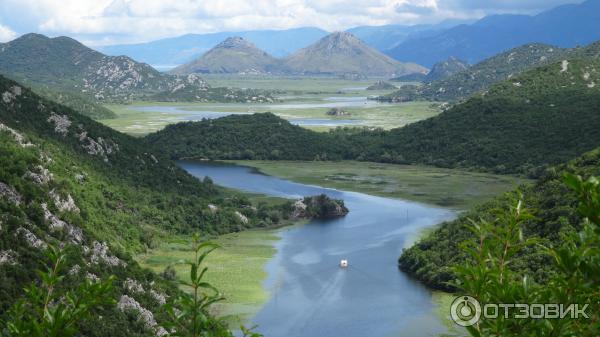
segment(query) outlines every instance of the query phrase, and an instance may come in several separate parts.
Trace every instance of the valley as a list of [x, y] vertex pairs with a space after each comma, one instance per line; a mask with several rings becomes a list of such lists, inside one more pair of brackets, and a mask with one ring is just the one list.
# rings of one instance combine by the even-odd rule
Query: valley
[[[317, 131], [325, 131], [339, 126], [358, 127], [372, 127], [388, 129], [402, 126], [437, 115], [440, 111], [440, 103], [419, 102], [397, 103], [383, 103], [368, 99], [368, 97], [387, 94], [392, 91], [366, 91], [367, 87], [377, 80], [371, 79], [355, 81], [326, 77], [301, 77], [223, 76], [211, 75], [207, 81], [212, 85], [218, 87], [229, 87], [238, 89], [249, 88], [280, 92], [274, 95], [274, 103], [197, 103], [137, 102], [125, 105], [106, 105], [105, 107], [114, 112], [117, 117], [99, 120], [104, 124], [122, 132], [138, 136], [157, 131], [167, 125], [183, 121], [198, 121], [204, 118], [217, 118], [232, 114], [248, 114], [260, 112], [271, 112], [295, 124]], [[331, 116], [326, 113], [333, 108], [342, 108], [347, 114], [340, 116]]]
[[[571, 0], [462, 4], [456, 1], [378, 1], [357, 5], [351, 2], [236, 2], [236, 7], [221, 1], [145, 2], [140, 0], [62, 3], [58, 12], [36, 0], [11, 4], [0, 10], [0, 337], [466, 337], [600, 337], [600, 0]], [[492, 308], [504, 308], [504, 316], [489, 314]]]

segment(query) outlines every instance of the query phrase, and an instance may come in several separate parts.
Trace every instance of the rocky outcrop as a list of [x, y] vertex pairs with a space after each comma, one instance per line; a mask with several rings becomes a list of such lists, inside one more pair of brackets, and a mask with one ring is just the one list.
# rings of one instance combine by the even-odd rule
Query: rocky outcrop
[[68, 130], [72, 123], [69, 119], [67, 115], [59, 115], [54, 112], [51, 112], [51, 114], [47, 121], [53, 123], [55, 126], [55, 132], [59, 133], [64, 136], [68, 133]]
[[0, 182], [0, 197], [6, 198], [9, 201], [17, 205], [17, 206], [21, 204], [22, 201], [22, 197], [13, 187], [6, 184], [2, 182]]
[[92, 254], [90, 258], [90, 261], [95, 264], [103, 263], [107, 265], [115, 267], [116, 266], [126, 266], [126, 263], [115, 256], [111, 255], [108, 246], [105, 242], [101, 242], [93, 241]]
[[33, 146], [33, 144], [27, 141], [26, 140], [24, 136], [20, 133], [9, 127], [1, 123], [0, 124], [0, 131], [4, 131], [9, 133], [18, 144], [22, 147], [26, 147]]
[[169, 334], [164, 328], [159, 326], [151, 311], [141, 306], [141, 304], [131, 297], [127, 295], [122, 295], [116, 307], [123, 312], [132, 311], [137, 312], [138, 316], [138, 319], [142, 321], [147, 328], [154, 331], [156, 336], [159, 337]]
[[317, 196], [307, 197], [297, 201], [293, 204], [292, 217], [298, 219], [304, 218], [315, 219], [324, 219], [342, 217], [349, 213], [349, 209], [345, 207], [343, 200], [333, 199], [324, 194], [322, 194]]

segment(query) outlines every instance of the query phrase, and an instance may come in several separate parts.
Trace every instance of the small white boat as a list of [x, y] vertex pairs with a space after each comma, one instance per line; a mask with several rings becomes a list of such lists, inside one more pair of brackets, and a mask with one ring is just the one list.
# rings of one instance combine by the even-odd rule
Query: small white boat
[[343, 258], [340, 262], [340, 267], [343, 268], [347, 268], [348, 266], [348, 260], [344, 259]]

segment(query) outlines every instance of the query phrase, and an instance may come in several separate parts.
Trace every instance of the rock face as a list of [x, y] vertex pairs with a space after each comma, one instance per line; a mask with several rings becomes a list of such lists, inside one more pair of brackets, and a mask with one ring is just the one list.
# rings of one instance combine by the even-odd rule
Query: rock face
[[280, 64], [279, 60], [259, 49], [255, 45], [241, 37], [235, 36], [226, 39], [204, 54], [198, 59], [173, 69], [170, 73], [175, 74], [206, 73], [223, 73], [246, 74], [262, 74], [279, 72]]
[[393, 77], [411, 73], [426, 72], [425, 68], [413, 63], [402, 63], [391, 58], [370, 47], [350, 33], [344, 32], [336, 32], [325, 37], [314, 44], [298, 51], [284, 60], [284, 65], [287, 70], [293, 73], [308, 74], [327, 74], [331, 75], [360, 74], [372, 76], [384, 76]]
[[322, 193], [321, 195], [308, 197], [296, 201], [293, 205], [292, 217], [298, 219], [302, 218], [315, 219], [325, 219], [342, 217], [349, 213], [349, 211], [345, 206], [343, 200], [332, 199]]
[[397, 87], [387, 82], [383, 81], [377, 81], [376, 83], [368, 87], [367, 86], [367, 90], [394, 90], [398, 89]]

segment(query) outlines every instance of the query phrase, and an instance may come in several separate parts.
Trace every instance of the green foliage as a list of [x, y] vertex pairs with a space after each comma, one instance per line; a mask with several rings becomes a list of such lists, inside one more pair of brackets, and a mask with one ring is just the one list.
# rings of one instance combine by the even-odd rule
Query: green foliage
[[39, 86], [33, 89], [38, 94], [52, 101], [70, 108], [84, 115], [94, 119], [106, 119], [115, 118], [116, 114], [112, 111], [98, 103], [92, 99], [84, 95], [64, 90], [59, 92], [46, 87]]
[[0, 331], [8, 337], [66, 337], [78, 335], [80, 323], [91, 316], [93, 307], [114, 304], [114, 300], [107, 296], [112, 287], [112, 277], [105, 281], [96, 281], [86, 280], [74, 289], [67, 286], [64, 278], [69, 277], [63, 272], [66, 262], [66, 255], [55, 247], [49, 245], [47, 253], [49, 263], [47, 271], [39, 271], [40, 284], [33, 283], [25, 289], [25, 297], [16, 302], [6, 315], [7, 319], [4, 323], [7, 331]]
[[211, 305], [224, 299], [216, 288], [212, 285], [204, 280], [204, 276], [209, 269], [202, 264], [206, 257], [213, 251], [218, 248], [218, 245], [208, 242], [200, 242], [198, 234], [194, 236], [194, 246], [195, 256], [193, 261], [186, 262], [190, 267], [190, 281], [181, 281], [182, 286], [183, 285], [192, 289], [192, 295], [183, 294], [172, 303], [167, 305], [165, 309], [171, 319], [168, 327], [175, 331], [170, 335], [185, 337], [194, 337], [205, 336], [208, 330], [211, 335], [218, 336], [230, 336], [230, 334], [223, 325], [213, 320], [209, 313], [209, 309]]
[[[164, 294], [166, 298], [177, 298], [180, 291], [172, 282], [138, 266], [130, 255], [152, 247], [156, 241], [170, 234], [200, 232], [206, 235], [231, 232], [253, 227], [273, 225], [274, 213], [282, 220], [288, 215], [282, 213], [290, 205], [262, 205], [255, 211], [246, 197], [219, 189], [207, 178], [203, 183], [180, 169], [170, 160], [150, 151], [142, 141], [116, 132], [66, 107], [40, 97], [15, 82], [0, 77], [0, 91], [7, 99], [0, 101], [0, 252], [0, 320], [7, 320], [8, 309], [25, 296], [22, 286], [31, 283], [39, 284], [35, 270], [43, 269], [45, 245], [65, 246], [67, 276], [61, 279], [61, 289], [73, 292], [74, 299], [80, 294], [79, 285], [86, 284], [88, 278], [105, 280], [114, 275], [114, 286], [102, 297], [116, 299], [125, 294], [133, 296], [141, 308], [155, 314], [156, 324], [161, 325], [168, 318], [159, 312], [159, 305], [151, 291]], [[113, 304], [93, 307], [91, 316], [77, 323], [80, 334], [90, 337], [145, 337], [156, 334], [133, 312], [122, 312]], [[145, 291], [132, 293], [126, 285], [128, 279], [134, 280], [144, 287]], [[108, 264], [100, 258], [92, 262], [93, 250], [96, 255], [105, 252], [112, 263]], [[32, 172], [41, 176], [44, 171], [47, 177], [46, 181], [31, 178]], [[62, 201], [71, 199], [76, 208], [64, 207]], [[237, 210], [249, 219], [246, 224], [240, 221]], [[211, 212], [208, 204], [216, 205], [218, 212]], [[58, 128], [54, 119], [60, 119], [62, 128]]]
[[[567, 188], [563, 182], [563, 175], [570, 174], [588, 177], [600, 175], [600, 150], [595, 150], [568, 163], [548, 170], [533, 185], [521, 186], [520, 191], [523, 202], [529, 208], [535, 219], [525, 221], [522, 226], [524, 238], [538, 238], [542, 240], [540, 244], [547, 247], [557, 247], [566, 236], [581, 230], [582, 218], [578, 209], [584, 204], [577, 204], [578, 193]], [[444, 223], [413, 246], [403, 251], [399, 259], [399, 265], [401, 269], [431, 287], [438, 289], [452, 291], [456, 290], [454, 283], [455, 275], [451, 267], [465, 263], [470, 257], [458, 247], [459, 243], [472, 238], [472, 233], [464, 227], [470, 223], [470, 219], [481, 219], [492, 223], [498, 218], [499, 214], [508, 213], [517, 194], [510, 193], [478, 207], [462, 215], [456, 220]], [[521, 250], [511, 264], [515, 272], [528, 275], [532, 279], [539, 283], [547, 282], [556, 271], [548, 255], [538, 245]]]
[[590, 307], [586, 313], [592, 317], [552, 319], [518, 319], [513, 316], [507, 318], [500, 314], [497, 319], [483, 319], [467, 329], [472, 336], [595, 336], [600, 333], [599, 314], [597, 310], [600, 306], [600, 233], [597, 216], [600, 212], [600, 185], [597, 179], [592, 177], [585, 181], [578, 176], [567, 174], [565, 180], [577, 193], [580, 199], [580, 210], [584, 219], [583, 229], [579, 232], [566, 235], [563, 242], [555, 247], [543, 247], [544, 252], [551, 256], [556, 271], [545, 284], [534, 283], [526, 274], [511, 270], [511, 266], [518, 257], [520, 252], [538, 242], [534, 238], [524, 239], [522, 232], [523, 224], [533, 219], [523, 207], [521, 199], [506, 212], [500, 214], [493, 223], [484, 220], [472, 223], [469, 228], [473, 234], [473, 238], [463, 243], [463, 250], [468, 254], [470, 263], [455, 267], [457, 283], [461, 290], [474, 297], [481, 303], [545, 303], [589, 305]]

